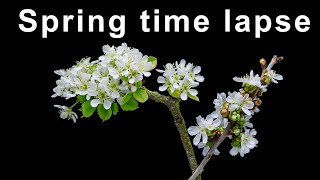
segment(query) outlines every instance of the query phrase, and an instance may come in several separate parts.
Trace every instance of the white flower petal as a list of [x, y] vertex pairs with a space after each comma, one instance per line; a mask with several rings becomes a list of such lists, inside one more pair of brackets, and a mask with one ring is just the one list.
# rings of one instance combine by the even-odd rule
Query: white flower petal
[[204, 81], [204, 77], [202, 76], [197, 76], [196, 75], [195, 80], [199, 82], [203, 82]]
[[205, 156], [207, 155], [210, 149], [207, 145], [203, 150], [202, 155]]
[[92, 107], [96, 107], [100, 104], [100, 100], [98, 99], [93, 99], [90, 103], [90, 104]]
[[217, 156], [220, 155], [220, 151], [218, 149], [214, 149], [216, 150], [212, 153]]
[[283, 76], [282, 75], [278, 75], [278, 73], [274, 78], [274, 79], [279, 80], [283, 80]]
[[181, 99], [184, 101], [186, 101], [188, 98], [186, 91], [184, 91], [181, 95]]
[[251, 113], [248, 109], [243, 107], [242, 110], [245, 114], [250, 115], [251, 115]]
[[199, 133], [194, 137], [193, 142], [193, 143], [196, 147], [199, 143], [201, 138], [201, 134]]
[[206, 133], [203, 133], [202, 136], [202, 141], [205, 145], [208, 141], [208, 137]]
[[200, 66], [196, 66], [193, 71], [194, 74], [199, 74], [201, 71], [201, 67]]
[[239, 148], [233, 147], [229, 152], [232, 156], [236, 156], [239, 152]]
[[233, 111], [239, 108], [239, 105], [237, 104], [232, 104], [230, 105], [229, 106], [229, 111]]
[[131, 86], [131, 90], [132, 92], [136, 92], [137, 91], [137, 87], [135, 86]]
[[166, 79], [162, 76], [159, 76], [157, 80], [157, 82], [162, 84], [166, 83]]
[[188, 92], [193, 96], [197, 96], [198, 95], [198, 91], [194, 89], [190, 89]]
[[159, 91], [162, 92], [166, 91], [168, 87], [166, 86], [168, 85], [164, 85], [159, 87]]
[[257, 131], [254, 129], [252, 129], [250, 133], [250, 136], [253, 136], [257, 135]]
[[151, 75], [151, 73], [149, 72], [145, 72], [142, 74], [146, 77], [150, 77]]
[[192, 136], [193, 136], [199, 133], [198, 127], [196, 126], [192, 126], [188, 128], [188, 133]]
[[236, 82], [241, 82], [242, 83], [246, 81], [242, 78], [236, 77], [235, 77], [232, 79]]
[[254, 107], [254, 103], [252, 101], [248, 101], [242, 106], [248, 109], [252, 109]]
[[156, 71], [160, 73], [164, 73], [165, 71], [164, 70], [156, 69]]
[[113, 99], [114, 98], [115, 99], [120, 97], [120, 95], [118, 91], [113, 91], [111, 95]]
[[104, 101], [103, 105], [106, 110], [110, 109], [112, 104], [109, 100], [104, 100]]
[[135, 81], [134, 77], [133, 79], [132, 77], [129, 81], [130, 84], [133, 84]]
[[200, 149], [206, 147], [207, 145], [201, 142], [198, 144], [198, 148]]

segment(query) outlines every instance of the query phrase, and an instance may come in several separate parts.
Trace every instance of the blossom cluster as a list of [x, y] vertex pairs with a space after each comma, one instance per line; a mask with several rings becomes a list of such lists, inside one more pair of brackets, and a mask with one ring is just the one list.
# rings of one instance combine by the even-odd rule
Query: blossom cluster
[[[258, 97], [262, 95], [262, 93], [267, 91], [267, 87], [271, 82], [278, 83], [277, 81], [284, 78], [280, 75], [276, 74], [276, 72], [268, 68], [264, 72], [262, 76], [256, 75], [251, 70], [250, 74], [242, 77], [234, 77], [234, 81], [243, 83], [243, 88], [236, 92], [229, 92], [228, 95], [224, 93], [217, 94], [217, 99], [214, 99], [215, 111], [205, 118], [205, 119], [200, 116], [196, 118], [197, 126], [192, 126], [188, 128], [188, 132], [191, 136], [195, 136], [192, 143], [202, 149], [203, 147], [203, 155], [206, 156], [210, 148], [213, 144], [223, 133], [226, 129], [228, 123], [232, 123], [228, 138], [232, 139], [230, 154], [233, 156], [239, 155], [242, 157], [258, 145], [258, 140], [254, 137], [257, 135], [257, 131], [253, 129], [253, 125], [250, 121], [253, 115], [261, 110], [258, 109], [262, 102]], [[220, 151], [215, 150], [214, 154], [218, 155]]]
[[[56, 81], [57, 86], [53, 89], [54, 93], [51, 97], [62, 97], [66, 99], [77, 97], [82, 104], [82, 109], [84, 116], [90, 116], [98, 107], [98, 115], [104, 120], [111, 115], [110, 112], [116, 114], [118, 104], [122, 106], [124, 110], [133, 110], [137, 108], [136, 101], [143, 102], [146, 100], [146, 93], [142, 90], [141, 90], [143, 78], [151, 75], [150, 71], [156, 67], [156, 59], [142, 54], [138, 49], [128, 47], [124, 42], [121, 46], [117, 47], [106, 45], [102, 48], [104, 54], [94, 61], [90, 61], [90, 58], [84, 58], [75, 65], [68, 69], [64, 70], [64, 69], [55, 71], [55, 74], [59, 75], [60, 79]], [[68, 108], [58, 105], [57, 108], [61, 109], [61, 118], [76, 119], [75, 113], [70, 113], [72, 108]], [[125, 103], [132, 103], [126, 106]]]
[[194, 66], [193, 64], [189, 63], [187, 64], [185, 60], [181, 60], [179, 64], [179, 62], [173, 63], [174, 64], [169, 63], [165, 65], [164, 70], [161, 70], [157, 69], [158, 73], [163, 73], [163, 75], [158, 77], [157, 81], [159, 82], [157, 83], [163, 84], [159, 87], [159, 91], [163, 92], [167, 90], [171, 96], [175, 97], [176, 98], [180, 98], [184, 101], [188, 99], [188, 97], [195, 100], [199, 100], [197, 96], [198, 92], [195, 88], [199, 86], [199, 83], [204, 81], [204, 77], [199, 74], [201, 71], [201, 67], [199, 66]]

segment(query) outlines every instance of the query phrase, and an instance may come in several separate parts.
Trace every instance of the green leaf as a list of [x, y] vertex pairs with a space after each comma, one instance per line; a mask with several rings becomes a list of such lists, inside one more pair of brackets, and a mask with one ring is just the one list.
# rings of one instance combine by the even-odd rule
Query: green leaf
[[153, 57], [154, 56], [149, 56], [148, 58], [148, 62], [152, 62], [152, 67], [146, 71], [150, 71], [156, 68], [157, 64], [157, 58]]
[[86, 96], [78, 95], [77, 97], [78, 99], [81, 103], [82, 104], [86, 102], [87, 101]]
[[111, 108], [107, 110], [106, 110], [102, 104], [101, 103], [98, 107], [98, 114], [100, 118], [104, 121], [107, 121], [112, 116], [112, 112]]
[[199, 98], [197, 96], [193, 96], [189, 93], [187, 93], [187, 94], [189, 98], [194, 100], [198, 102], [200, 102]]
[[132, 100], [132, 92], [127, 93], [125, 96], [124, 96], [122, 100], [122, 104], [124, 104], [130, 100], [131, 98]]
[[111, 107], [113, 114], [114, 115], [116, 115], [117, 114], [119, 110], [118, 109], [118, 104], [117, 103], [113, 103]]
[[138, 102], [143, 103], [147, 101], [148, 99], [148, 95], [145, 90], [141, 89], [137, 89], [137, 91], [133, 93], [133, 96]]
[[128, 82], [128, 80], [129, 82], [128, 77], [123, 76], [122, 75], [120, 79], [123, 81], [124, 81]]
[[173, 97], [176, 98], [180, 98], [181, 92], [179, 90], [175, 90], [172, 94], [168, 88], [168, 90], [169, 94]]
[[126, 104], [121, 105], [121, 108], [125, 111], [133, 111], [137, 109], [138, 107], [138, 102], [133, 98], [130, 99], [130, 100], [125, 103]]
[[136, 83], [137, 88], [141, 88], [142, 86], [142, 81], [140, 81]]
[[96, 108], [92, 107], [90, 103], [91, 103], [91, 100], [88, 101], [82, 104], [83, 116], [87, 118], [91, 117], [96, 110]]

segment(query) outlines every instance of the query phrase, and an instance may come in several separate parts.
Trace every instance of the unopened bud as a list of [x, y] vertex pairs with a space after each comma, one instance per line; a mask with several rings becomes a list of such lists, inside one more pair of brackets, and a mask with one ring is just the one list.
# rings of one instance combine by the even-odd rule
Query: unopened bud
[[255, 106], [261, 106], [262, 102], [262, 100], [258, 99], [254, 101]]
[[267, 63], [265, 59], [263, 57], [260, 61], [260, 62], [262, 69], [266, 69], [267, 67]]
[[220, 112], [223, 117], [226, 118], [228, 116], [229, 112], [226, 108], [223, 108]]

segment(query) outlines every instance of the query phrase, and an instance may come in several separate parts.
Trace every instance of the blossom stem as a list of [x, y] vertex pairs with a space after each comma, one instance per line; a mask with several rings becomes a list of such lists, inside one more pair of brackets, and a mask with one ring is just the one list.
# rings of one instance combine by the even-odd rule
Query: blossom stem
[[80, 101], [81, 100], [77, 100], [69, 109], [73, 109]]
[[[223, 133], [219, 138], [219, 139], [214, 142], [214, 144], [210, 149], [208, 153], [204, 158], [198, 167], [193, 174], [188, 180], [195, 180], [204, 170], [205, 165], [206, 165], [213, 155], [214, 152], [225, 139], [229, 134], [230, 129], [233, 127], [233, 123], [230, 123], [229, 121], [228, 125]], [[269, 71], [274, 65], [283, 60], [283, 57], [274, 56], [271, 61], [269, 65], [268, 66]], [[253, 94], [252, 99], [254, 99], [258, 94], [258, 90]], [[267, 70], [263, 68], [262, 71], [263, 71], [262, 74]]]
[[[181, 113], [179, 104], [180, 100], [172, 98], [173, 97], [162, 95], [156, 92], [151, 91], [144, 87], [144, 88], [149, 96], [149, 98], [159, 103], [165, 104], [169, 109], [173, 116], [175, 125], [179, 132], [182, 143], [187, 156], [190, 168], [193, 174], [198, 166], [194, 152], [192, 144], [189, 137], [187, 129], [185, 123], [185, 121]], [[201, 180], [201, 176], [197, 176], [197, 180]]]

